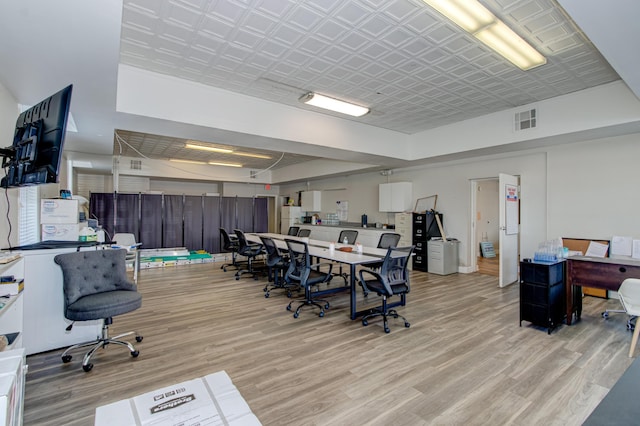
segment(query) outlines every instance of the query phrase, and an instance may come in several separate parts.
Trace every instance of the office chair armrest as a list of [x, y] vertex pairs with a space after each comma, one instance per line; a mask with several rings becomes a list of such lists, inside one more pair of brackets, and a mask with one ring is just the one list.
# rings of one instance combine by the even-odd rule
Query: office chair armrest
[[318, 271], [319, 271], [321, 267], [328, 266], [329, 269], [327, 273], [330, 274], [332, 273], [333, 265], [332, 263], [326, 262], [325, 263], [321, 263], [311, 264], [309, 266], [310, 269], [314, 269]]

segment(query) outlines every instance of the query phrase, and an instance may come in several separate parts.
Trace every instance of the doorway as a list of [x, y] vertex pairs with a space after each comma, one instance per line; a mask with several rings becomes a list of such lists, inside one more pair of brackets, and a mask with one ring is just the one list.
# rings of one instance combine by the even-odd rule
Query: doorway
[[517, 281], [519, 260], [519, 216], [520, 197], [519, 192], [520, 177], [500, 173], [498, 178], [481, 178], [471, 180], [471, 222], [470, 243], [473, 248], [471, 259], [472, 270], [498, 277], [498, 286], [504, 287]]
[[[499, 181], [497, 178], [487, 178], [472, 181], [472, 190], [475, 195], [475, 207], [472, 209], [475, 221], [475, 226], [473, 226], [475, 242], [473, 256], [476, 262], [476, 271], [482, 274], [498, 277], [499, 273], [499, 201], [498, 185]], [[488, 252], [484, 256], [481, 247], [481, 243], [491, 243], [495, 257]]]

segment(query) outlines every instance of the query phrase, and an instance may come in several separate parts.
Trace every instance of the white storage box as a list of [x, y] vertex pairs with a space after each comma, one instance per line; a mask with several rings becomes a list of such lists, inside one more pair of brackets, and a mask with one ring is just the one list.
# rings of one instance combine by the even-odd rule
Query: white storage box
[[79, 223], [79, 207], [78, 200], [68, 199], [43, 199], [41, 201], [40, 220], [41, 224], [75, 224]]
[[41, 225], [42, 230], [41, 237], [41, 241], [78, 241], [79, 239], [81, 230], [87, 226], [86, 222], [76, 224], [45, 224]]
[[26, 369], [25, 362], [25, 349], [16, 349], [10, 351], [0, 352], [0, 424], [5, 425], [17, 426], [22, 425], [24, 389], [24, 385]]
[[162, 426], [184, 425], [184, 426], [221, 424], [249, 426], [261, 424], [224, 370], [201, 378], [192, 380], [146, 393], [127, 400], [123, 400], [96, 408], [95, 426], [110, 426], [114, 425], [125, 426], [147, 425]]

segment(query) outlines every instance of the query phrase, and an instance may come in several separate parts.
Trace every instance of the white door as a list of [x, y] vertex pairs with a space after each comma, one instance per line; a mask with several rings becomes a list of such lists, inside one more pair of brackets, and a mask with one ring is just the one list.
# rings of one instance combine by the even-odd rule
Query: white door
[[499, 176], [499, 212], [500, 216], [499, 220], [500, 224], [499, 239], [499, 286], [504, 287], [517, 281], [518, 277], [518, 253], [519, 211], [519, 200], [518, 177], [500, 173]]

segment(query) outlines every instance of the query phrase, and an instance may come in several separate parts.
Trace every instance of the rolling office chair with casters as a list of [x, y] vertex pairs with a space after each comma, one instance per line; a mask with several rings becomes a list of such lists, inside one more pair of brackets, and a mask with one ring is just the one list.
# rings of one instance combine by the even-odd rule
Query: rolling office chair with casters
[[[387, 249], [391, 247], [396, 247], [402, 235], [395, 233], [383, 233], [380, 237], [377, 247], [383, 249]], [[370, 263], [365, 266], [369, 269], [380, 270], [383, 264], [383, 261], [379, 261], [381, 262]], [[364, 290], [364, 295], [365, 297], [369, 294]], [[359, 281], [359, 285], [362, 286], [362, 285]]]
[[296, 226], [290, 226], [288, 230], [288, 231], [287, 235], [292, 236], [297, 236], [300, 229], [300, 227]]
[[243, 231], [239, 229], [234, 229], [234, 233], [236, 234], [238, 241], [238, 248], [237, 253], [242, 256], [246, 257], [247, 269], [239, 269], [234, 276], [238, 281], [243, 274], [251, 274], [255, 280], [257, 277], [257, 273], [254, 269], [253, 263], [256, 258], [263, 253], [263, 245], [259, 243], [249, 243]]
[[410, 323], [394, 309], [388, 309], [388, 299], [393, 296], [400, 296], [404, 305], [406, 295], [410, 290], [408, 265], [414, 246], [388, 248], [380, 272], [369, 269], [362, 269], [359, 273], [359, 277], [364, 289], [366, 293], [373, 292], [382, 297], [382, 305], [377, 308], [372, 309], [370, 313], [361, 318], [363, 326], [367, 326], [370, 319], [376, 316], [383, 316], [384, 331], [387, 333], [391, 332], [388, 326], [388, 315], [397, 318], [401, 318], [404, 322], [405, 327], [410, 327]]
[[[291, 289], [299, 287], [296, 284], [288, 283], [284, 280], [284, 274], [289, 266], [289, 260], [287, 256], [281, 254], [276, 244], [272, 238], [260, 236], [261, 240], [267, 254], [266, 263], [268, 270], [268, 281], [263, 290], [265, 298], [270, 297], [270, 291], [276, 289], [282, 289], [286, 290], [287, 296], [291, 298]], [[274, 284], [268, 284], [272, 282]]]
[[228, 267], [232, 266], [238, 269], [238, 266], [236, 260], [237, 252], [239, 247], [237, 238], [235, 234], [231, 235], [223, 228], [219, 228], [223, 245], [223, 251], [231, 253], [232, 259], [231, 264], [223, 264], [220, 269], [222, 269], [226, 272]]
[[311, 230], [309, 229], [300, 229], [297, 234], [298, 237], [309, 237], [311, 233]]
[[[618, 291], [619, 300], [623, 307], [625, 312], [632, 317], [636, 317], [640, 316], [640, 279], [636, 278], [627, 278], [622, 283]], [[634, 329], [629, 352], [628, 356], [633, 357], [634, 352], [640, 331], [640, 327], [635, 326]], [[631, 329], [628, 322], [627, 328]]]
[[[290, 302], [287, 307], [288, 312], [292, 310], [292, 304], [295, 302], [300, 302], [293, 315], [294, 318], [298, 318], [300, 311], [303, 306], [317, 306], [320, 310], [319, 316], [323, 317], [325, 313], [324, 310], [331, 306], [327, 300], [313, 299], [312, 287], [320, 284], [329, 282], [333, 276], [331, 272], [333, 265], [329, 263], [319, 264], [312, 264], [307, 244], [301, 241], [285, 239], [289, 251], [290, 263], [285, 276], [285, 281], [292, 283], [298, 283], [304, 291], [305, 298], [302, 300], [295, 300]], [[325, 272], [319, 270], [323, 266], [327, 266], [329, 271]]]
[[133, 278], [134, 284], [137, 284], [139, 271], [139, 263], [140, 253], [139, 249], [142, 244], [136, 242], [135, 235], [132, 233], [117, 233], [113, 235], [113, 240], [117, 245], [121, 246], [127, 250], [126, 265], [131, 265], [133, 272]]
[[84, 356], [82, 364], [84, 372], [89, 372], [94, 367], [90, 360], [97, 350], [112, 344], [124, 346], [128, 349], [132, 357], [138, 357], [139, 352], [131, 343], [118, 339], [135, 333], [137, 342], [141, 342], [143, 338], [139, 334], [132, 332], [125, 333], [114, 337], [109, 337], [109, 325], [113, 323], [112, 317], [134, 311], [142, 306], [142, 296], [137, 291], [137, 286], [129, 281], [126, 269], [126, 249], [116, 250], [96, 250], [59, 254], [54, 257], [54, 262], [61, 267], [63, 275], [64, 307], [64, 316], [73, 323], [66, 329], [70, 331], [75, 321], [103, 320], [102, 335], [94, 341], [74, 345], [66, 349], [61, 357], [64, 363], [70, 362], [72, 358], [70, 352], [78, 348], [87, 347], [92, 347]]

